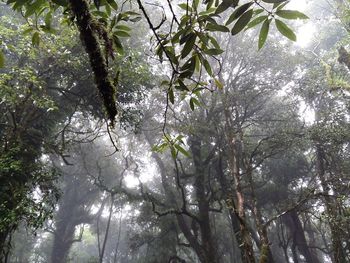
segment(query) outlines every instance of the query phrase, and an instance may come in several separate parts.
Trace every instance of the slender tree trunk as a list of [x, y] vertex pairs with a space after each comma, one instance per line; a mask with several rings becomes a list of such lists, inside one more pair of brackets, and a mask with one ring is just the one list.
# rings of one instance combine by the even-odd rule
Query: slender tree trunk
[[326, 179], [326, 174], [325, 153], [323, 148], [320, 144], [316, 144], [316, 165], [318, 174], [324, 194], [325, 205], [328, 216], [328, 218], [330, 229], [332, 241], [333, 255], [333, 259], [334, 263], [344, 263], [348, 262], [346, 258], [346, 255], [342, 247], [342, 243], [341, 236], [342, 236], [341, 231], [337, 225], [338, 212], [337, 211], [335, 201], [329, 195], [331, 189]]
[[206, 168], [202, 161], [201, 146], [201, 140], [197, 137], [192, 137], [189, 141], [190, 147], [192, 154], [195, 167], [195, 181], [194, 185], [196, 193], [196, 198], [198, 203], [199, 215], [199, 223], [201, 239], [201, 245], [203, 248], [206, 255], [206, 260], [202, 263], [214, 263], [218, 262], [218, 258], [217, 251], [212, 233], [212, 228], [210, 222], [209, 199], [208, 201], [205, 184], [207, 183]]
[[282, 216], [284, 222], [289, 229], [290, 233], [292, 237], [293, 245], [292, 244], [293, 257], [294, 261], [296, 260], [297, 256], [294, 256], [294, 251], [296, 255], [297, 255], [296, 249], [294, 248], [298, 248], [300, 254], [304, 256], [306, 262], [311, 263], [320, 263], [319, 259], [312, 253], [311, 252], [306, 239], [304, 230], [301, 222], [296, 210], [293, 210]]
[[111, 195], [111, 204], [110, 206], [108, 219], [106, 229], [105, 234], [101, 251], [99, 260], [100, 262], [101, 263], [103, 262], [103, 260], [105, 249], [107, 243], [109, 232], [111, 220], [113, 212], [114, 201], [114, 197], [115, 196]]
[[70, 223], [66, 221], [62, 221], [57, 223], [56, 232], [55, 230], [53, 245], [51, 255], [51, 263], [65, 263], [67, 262], [70, 249], [73, 243], [74, 236], [75, 230], [75, 225]]
[[269, 240], [266, 227], [264, 225], [262, 214], [259, 207], [258, 207], [256, 194], [255, 193], [255, 188], [252, 175], [252, 170], [249, 163], [248, 165], [247, 163], [245, 171], [246, 169], [246, 174], [248, 178], [252, 197], [252, 203], [253, 213], [258, 233], [259, 233], [260, 247], [260, 254], [259, 263], [274, 263], [274, 261], [269, 242]]
[[[217, 173], [219, 178], [220, 186], [224, 196], [226, 205], [228, 209], [231, 224], [234, 235], [239, 245], [243, 244], [243, 240], [240, 227], [239, 216], [235, 205], [235, 201], [232, 192], [234, 191], [229, 189], [229, 183], [223, 171], [222, 162], [222, 158], [220, 157], [218, 161], [217, 169]], [[244, 257], [244, 250], [239, 248], [239, 250], [241, 254], [241, 259], [245, 258]], [[233, 248], [232, 250], [234, 251], [237, 249]]]
[[7, 263], [8, 261], [8, 255], [10, 248], [10, 242], [8, 242], [9, 235], [9, 231], [5, 230], [4, 229], [1, 233], [0, 231], [0, 262], [4, 262]]
[[114, 255], [113, 263], [117, 263], [117, 259], [118, 251], [120, 243], [121, 229], [122, 215], [121, 211], [120, 214], [118, 228], [118, 235], [117, 237], [115, 250]]
[[253, 246], [251, 237], [247, 226], [246, 219], [244, 204], [245, 204], [244, 196], [242, 188], [241, 180], [240, 167], [240, 158], [241, 154], [240, 149], [241, 140], [234, 135], [232, 129], [234, 128], [230, 124], [229, 118], [229, 114], [226, 110], [226, 114], [227, 130], [228, 128], [227, 134], [229, 145], [228, 163], [230, 170], [231, 175], [233, 179], [235, 186], [235, 191], [237, 202], [236, 209], [237, 207], [237, 213], [239, 218], [240, 228], [242, 239], [243, 261], [245, 263], [253, 263], [255, 262]]
[[282, 247], [285, 260], [286, 263], [290, 263], [288, 253], [288, 243], [289, 243], [286, 239], [284, 228], [284, 225], [281, 218], [279, 218], [278, 223], [277, 233], [279, 242], [281, 247]]
[[89, 212], [85, 211], [80, 202], [82, 197], [79, 194], [80, 183], [67, 175], [70, 180], [66, 181], [67, 185], [63, 194], [63, 198], [60, 200], [59, 207], [58, 211], [55, 217], [55, 229], [53, 233], [54, 237], [53, 244], [51, 252], [51, 263], [63, 263], [67, 261], [70, 250], [74, 242], [80, 241], [81, 237], [80, 235], [78, 239], [75, 238], [75, 231], [77, 226], [81, 224], [90, 223], [91, 219]]

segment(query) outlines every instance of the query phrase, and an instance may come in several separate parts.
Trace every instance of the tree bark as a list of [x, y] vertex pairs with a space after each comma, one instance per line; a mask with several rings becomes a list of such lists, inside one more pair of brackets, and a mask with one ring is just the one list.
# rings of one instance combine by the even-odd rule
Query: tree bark
[[252, 173], [251, 165], [247, 163], [245, 171], [248, 178], [252, 197], [252, 203], [253, 213], [258, 233], [259, 233], [260, 247], [260, 252], [259, 263], [273, 263], [275, 262], [271, 251], [270, 244], [268, 236], [266, 227], [264, 225], [262, 214], [259, 207], [258, 208], [257, 198], [255, 192], [255, 188], [253, 180]]
[[[217, 173], [219, 178], [219, 182], [222, 190], [226, 205], [228, 209], [232, 228], [236, 239], [238, 243], [239, 244], [243, 244], [243, 239], [240, 226], [239, 217], [235, 204], [235, 201], [232, 192], [234, 191], [230, 189], [229, 188], [229, 183], [223, 171], [222, 162], [222, 158], [220, 157], [218, 161], [217, 168]], [[239, 250], [241, 254], [241, 259], [245, 258], [244, 257], [244, 250], [239, 248]], [[235, 250], [234, 247], [233, 250]]]
[[241, 136], [241, 134], [234, 134], [232, 125], [230, 123], [229, 111], [225, 110], [225, 114], [227, 130], [227, 138], [229, 146], [228, 159], [228, 163], [231, 175], [233, 179], [235, 187], [235, 191], [237, 203], [236, 207], [237, 209], [237, 214], [239, 218], [241, 236], [242, 241], [243, 259], [242, 259], [244, 263], [255, 263], [254, 251], [253, 248], [252, 239], [250, 235], [249, 230], [247, 226], [246, 219], [244, 204], [245, 204], [244, 194], [242, 188], [240, 169], [241, 153], [240, 148], [242, 141], [238, 136]]
[[297, 259], [297, 253], [295, 249], [297, 247], [300, 253], [300, 254], [304, 256], [306, 262], [311, 263], [320, 263], [320, 262], [316, 255], [313, 254], [310, 249], [307, 242], [302, 224], [296, 210], [295, 209], [291, 211], [282, 216], [282, 218], [285, 224], [289, 229], [290, 234], [292, 237], [293, 246], [292, 249], [293, 253], [293, 257], [294, 263]]
[[218, 262], [218, 258], [217, 251], [214, 240], [212, 234], [211, 226], [210, 221], [209, 201], [207, 197], [206, 188], [205, 184], [207, 181], [205, 168], [206, 168], [202, 161], [201, 146], [201, 141], [197, 136], [192, 136], [189, 141], [190, 147], [192, 154], [195, 167], [195, 181], [194, 185], [196, 194], [196, 198], [198, 203], [199, 215], [199, 223], [201, 238], [201, 245], [203, 248], [206, 255], [206, 259], [202, 263], [213, 263]]
[[54, 237], [53, 244], [51, 252], [51, 263], [62, 263], [67, 262], [69, 253], [72, 245], [75, 241], [80, 241], [80, 239], [75, 240], [75, 234], [76, 226], [81, 224], [90, 223], [91, 218], [88, 212], [84, 210], [85, 198], [89, 197], [84, 191], [83, 197], [79, 195], [80, 191], [79, 188], [82, 187], [79, 181], [74, 181], [74, 176], [69, 174], [70, 175], [65, 175], [71, 180], [68, 180], [66, 188], [64, 192], [63, 197], [60, 202], [59, 207], [57, 214], [55, 218], [55, 228], [53, 232]]
[[[162, 183], [166, 197], [166, 203], [171, 205], [173, 209], [177, 210], [176, 217], [177, 222], [180, 229], [188, 242], [189, 246], [194, 250], [201, 263], [218, 263], [218, 257], [214, 239], [212, 235], [210, 220], [209, 201], [206, 195], [206, 172], [204, 164], [202, 163], [201, 146], [200, 138], [193, 138], [190, 141], [190, 150], [191, 148], [195, 169], [195, 182], [194, 184], [196, 200], [198, 203], [198, 214], [196, 215], [196, 219], [187, 214], [181, 212], [182, 206], [178, 200], [173, 187], [170, 183], [165, 164], [157, 154], [153, 152], [152, 156], [156, 161], [160, 171]], [[152, 145], [151, 136], [145, 132], [146, 140]], [[187, 200], [182, 200], [183, 202]]]
[[333, 253], [333, 259], [334, 263], [344, 263], [348, 262], [346, 258], [346, 254], [342, 247], [342, 241], [341, 237], [342, 235], [341, 231], [337, 225], [338, 212], [336, 208], [336, 201], [329, 195], [331, 188], [326, 178], [326, 173], [325, 152], [323, 148], [320, 144], [316, 144], [316, 167], [319, 179], [320, 179], [323, 192], [324, 192], [324, 197], [325, 203], [331, 234]]

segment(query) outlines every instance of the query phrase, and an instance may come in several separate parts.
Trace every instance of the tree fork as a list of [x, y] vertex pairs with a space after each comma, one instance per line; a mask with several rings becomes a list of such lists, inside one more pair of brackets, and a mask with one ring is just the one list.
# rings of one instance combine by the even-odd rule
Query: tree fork
[[70, 0], [69, 2], [79, 30], [81, 39], [85, 47], [85, 49], [89, 57], [90, 64], [94, 74], [96, 84], [103, 101], [104, 106], [112, 126], [114, 125], [115, 118], [117, 114], [116, 99], [116, 88], [109, 76], [107, 62], [101, 47], [96, 30], [96, 22], [90, 12], [88, 4], [85, 0]]

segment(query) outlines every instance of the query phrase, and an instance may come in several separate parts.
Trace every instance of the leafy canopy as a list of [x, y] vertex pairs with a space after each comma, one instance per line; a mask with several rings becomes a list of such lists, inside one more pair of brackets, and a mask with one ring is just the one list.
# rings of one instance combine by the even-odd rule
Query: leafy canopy
[[[202, 0], [180, 1], [176, 4], [171, 1], [162, 1], [162, 3], [150, 3], [139, 0], [133, 1], [121, 2], [114, 0], [53, 0], [49, 1], [41, 0], [8, 0], [4, 2], [23, 15], [30, 26], [26, 33], [32, 32], [32, 45], [40, 46], [41, 36], [46, 33], [55, 34], [57, 25], [53, 22], [55, 17], [61, 17], [61, 24], [76, 25], [90, 60], [90, 64], [94, 73], [96, 85], [101, 96], [106, 114], [112, 125], [118, 113], [117, 83], [112, 79], [108, 61], [112, 59], [120, 59], [124, 54], [123, 39], [132, 36], [135, 23], [144, 19], [152, 34], [152, 38], [155, 42], [154, 51], [160, 62], [168, 65], [169, 78], [161, 82], [167, 92], [167, 105], [175, 102], [176, 92], [180, 92], [189, 103], [192, 110], [199, 105], [194, 96], [205, 89], [211, 90], [224, 87], [217, 76], [221, 69], [221, 62], [219, 57], [225, 50], [220, 45], [216, 37], [218, 33], [229, 33], [234, 36], [245, 30], [256, 27], [260, 27], [258, 42], [259, 50], [263, 47], [267, 39], [272, 22], [283, 36], [296, 42], [296, 36], [293, 31], [283, 20], [305, 19], [309, 17], [298, 11], [285, 9], [289, 0]], [[156, 22], [149, 7], [162, 13], [162, 18]], [[169, 136], [165, 134], [165, 140], [172, 145], [177, 145]], [[0, 66], [4, 66], [5, 62], [4, 54], [0, 54]]]
[[[42, 33], [55, 33], [56, 31], [52, 21], [54, 16], [58, 14], [63, 15], [62, 23], [72, 24], [78, 16], [72, 7], [77, 3], [86, 3], [92, 19], [91, 23], [96, 25], [99, 37], [103, 40], [109, 56], [114, 57], [115, 53], [120, 55], [124, 53], [122, 39], [131, 36], [132, 28], [129, 24], [145, 18], [158, 43], [155, 51], [161, 61], [167, 59], [173, 70], [173, 76], [169, 83], [169, 100], [173, 102], [172, 88], [192, 90], [204, 84], [197, 81], [193, 86], [184, 82], [191, 79], [195, 72], [199, 72], [203, 66], [207, 74], [214, 78], [215, 74], [209, 62], [210, 58], [219, 55], [224, 52], [218, 43], [213, 33], [218, 32], [229, 32], [234, 36], [243, 30], [261, 25], [258, 47], [262, 48], [268, 35], [270, 23], [274, 21], [279, 32], [284, 36], [294, 41], [296, 37], [292, 30], [280, 19], [306, 19], [307, 16], [297, 11], [284, 9], [289, 0], [253, 0], [249, 1], [231, 0], [202, 0], [184, 1], [176, 6], [168, 0], [168, 7], [159, 6], [163, 8], [169, 8], [172, 14], [171, 18], [164, 18], [159, 25], [154, 25], [146, 9], [147, 4], [139, 0], [131, 1], [129, 9], [125, 9], [126, 5], [114, 0], [96, 0], [92, 1], [56, 0], [47, 1], [41, 0], [9, 0], [4, 1], [15, 10], [21, 13], [32, 26], [27, 30], [32, 32], [32, 45], [40, 45]], [[0, 66], [4, 66], [4, 55], [0, 54]], [[227, 17], [226, 23], [222, 20]]]

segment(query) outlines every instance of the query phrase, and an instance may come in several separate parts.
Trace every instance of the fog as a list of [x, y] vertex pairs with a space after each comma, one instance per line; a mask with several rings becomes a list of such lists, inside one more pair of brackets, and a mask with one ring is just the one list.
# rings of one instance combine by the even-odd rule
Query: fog
[[[177, 5], [186, 1], [147, 1], [140, 5], [141, 1], [81, 1], [91, 5], [91, 13], [96, 21], [105, 27], [96, 30], [97, 41], [106, 57], [102, 60], [116, 89], [116, 101], [106, 101], [107, 86], [100, 86], [87, 44], [72, 3], [66, 7], [58, 1], [47, 1], [51, 6], [60, 5], [48, 14], [49, 6], [28, 14], [30, 9], [45, 4], [38, 1], [28, 1], [29, 6], [16, 8], [17, 1], [0, 1], [0, 47], [4, 65], [0, 67], [0, 214], [0, 262], [17, 263], [103, 263], [334, 263], [350, 263], [350, 155], [349, 94], [350, 80], [349, 3], [341, 0], [293, 0], [280, 10], [297, 10], [309, 19], [285, 19], [275, 11], [287, 1], [252, 1], [251, 7], [272, 6], [268, 18], [286, 21], [288, 28], [280, 29], [277, 23], [271, 22], [266, 42], [260, 50], [262, 22], [237, 34], [226, 33], [223, 27], [230, 15], [228, 11], [210, 16], [220, 22], [214, 30], [207, 28], [215, 39], [208, 38], [196, 23], [179, 15], [196, 9], [194, 0], [190, 10]], [[194, 30], [197, 35], [167, 40], [181, 25], [189, 27], [183, 32]], [[103, 32], [118, 35], [110, 47]], [[224, 51], [211, 54], [205, 46], [207, 40], [214, 49]], [[199, 1], [198, 11], [204, 12], [205, 4]], [[292, 36], [289, 27], [296, 33], [297, 41], [291, 41]], [[194, 41], [189, 51], [185, 47], [192, 37]], [[115, 119], [110, 117], [114, 106], [117, 113]], [[188, 77], [188, 69], [193, 66], [192, 73]], [[240, 1], [240, 6], [251, 1]]]

